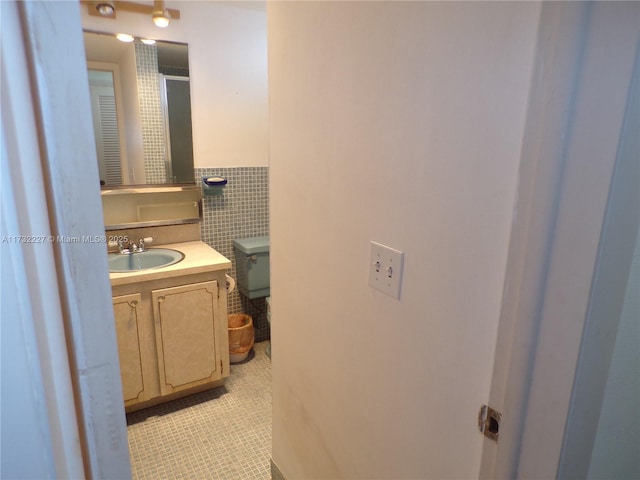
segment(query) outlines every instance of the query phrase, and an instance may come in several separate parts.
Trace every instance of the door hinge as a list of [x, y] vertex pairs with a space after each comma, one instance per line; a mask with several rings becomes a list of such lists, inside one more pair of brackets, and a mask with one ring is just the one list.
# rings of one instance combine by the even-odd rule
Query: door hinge
[[488, 438], [498, 442], [499, 430], [502, 414], [493, 409], [487, 405], [483, 405], [480, 409], [478, 416], [478, 425], [481, 433]]

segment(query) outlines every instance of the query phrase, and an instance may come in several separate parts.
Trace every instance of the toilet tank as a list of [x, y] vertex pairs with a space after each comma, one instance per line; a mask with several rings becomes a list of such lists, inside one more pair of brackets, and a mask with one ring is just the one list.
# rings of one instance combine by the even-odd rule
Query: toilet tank
[[236, 263], [237, 279], [237, 287], [242, 294], [251, 299], [270, 296], [269, 240], [269, 236], [243, 238], [234, 240], [234, 250]]

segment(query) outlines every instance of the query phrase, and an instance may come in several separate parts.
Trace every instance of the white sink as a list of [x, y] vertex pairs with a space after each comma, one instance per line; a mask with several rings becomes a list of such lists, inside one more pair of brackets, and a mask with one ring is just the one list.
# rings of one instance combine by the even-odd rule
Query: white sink
[[123, 273], [163, 267], [175, 264], [183, 260], [184, 254], [176, 250], [161, 248], [151, 248], [142, 252], [127, 254], [121, 254], [113, 253], [108, 255], [109, 271], [113, 273]]

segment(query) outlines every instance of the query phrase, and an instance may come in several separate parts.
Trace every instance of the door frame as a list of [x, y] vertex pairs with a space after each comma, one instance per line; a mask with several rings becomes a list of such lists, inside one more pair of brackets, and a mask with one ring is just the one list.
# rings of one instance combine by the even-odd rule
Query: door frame
[[[11, 192], [3, 192], [2, 211], [14, 211], [22, 235], [34, 235], [44, 241], [20, 245], [26, 261], [13, 269], [19, 274], [15, 281], [26, 289], [20, 293], [34, 315], [7, 319], [22, 322], [25, 330], [36, 334], [23, 348], [39, 363], [41, 375], [25, 376], [24, 381], [45, 393], [40, 410], [43, 442], [32, 442], [27, 431], [18, 433], [2, 457], [20, 449], [22, 445], [44, 445], [33, 455], [51, 458], [46, 476], [53, 478], [130, 478], [131, 472], [109, 277], [97, 161], [92, 128], [88, 79], [79, 2], [25, 2], [13, 0], [2, 2], [2, 96], [2, 129], [7, 152], [3, 146], [3, 163], [9, 166]], [[43, 477], [31, 463], [19, 465], [21, 475]], [[20, 261], [13, 255], [12, 263]]]
[[[510, 242], [489, 405], [502, 413], [498, 443], [485, 438], [480, 471], [480, 478], [557, 478], [560, 472], [562, 450], [577, 439], [566, 436], [573, 394], [594, 277], [599, 258], [600, 240], [605, 227], [607, 208], [617, 208], [633, 199], [634, 189], [626, 189], [625, 198], [613, 205], [609, 203], [618, 150], [637, 56], [639, 5], [601, 2], [547, 2], [542, 5], [537, 46], [521, 161], [518, 192]], [[639, 220], [637, 216], [630, 221], [630, 229], [610, 233], [628, 242], [635, 237]]]
[[[92, 61], [87, 61], [87, 69], [92, 70], [110, 72], [112, 76], [115, 103], [116, 107], [116, 116], [120, 153], [120, 165], [122, 184], [128, 184], [132, 182], [129, 173], [131, 169], [128, 158], [128, 147], [126, 139], [126, 130], [132, 122], [127, 122], [123, 102], [123, 90], [121, 84], [121, 79], [120, 66], [116, 63]], [[92, 112], [95, 117], [96, 112]]]

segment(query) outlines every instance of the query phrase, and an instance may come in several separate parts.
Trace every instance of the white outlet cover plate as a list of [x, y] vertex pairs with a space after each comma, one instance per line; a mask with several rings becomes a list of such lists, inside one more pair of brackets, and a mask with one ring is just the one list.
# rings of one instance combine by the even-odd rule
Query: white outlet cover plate
[[371, 241], [370, 246], [369, 284], [373, 287], [397, 299], [401, 298], [400, 297], [403, 269], [403, 261], [404, 253], [390, 247]]

